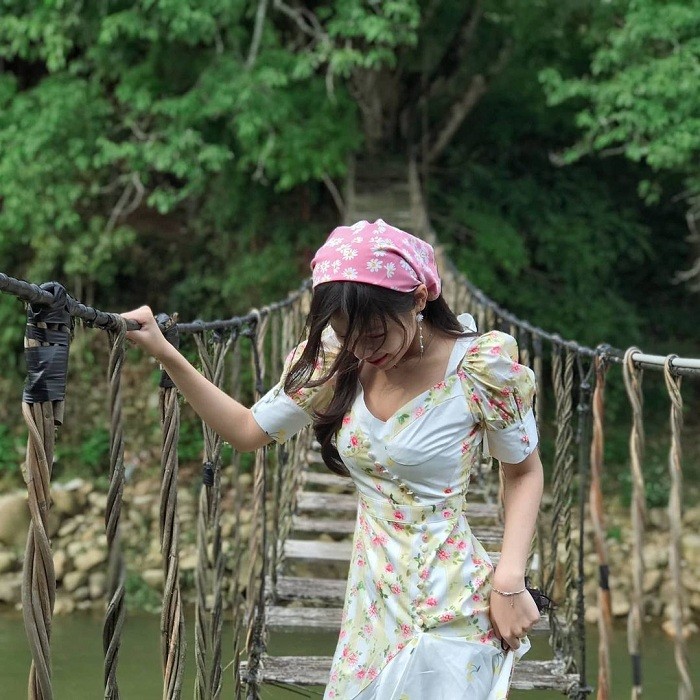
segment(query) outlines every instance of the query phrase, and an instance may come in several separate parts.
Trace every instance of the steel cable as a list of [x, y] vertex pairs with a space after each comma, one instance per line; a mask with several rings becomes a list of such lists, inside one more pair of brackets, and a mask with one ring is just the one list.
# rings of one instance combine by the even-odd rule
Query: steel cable
[[642, 387], [642, 370], [635, 365], [632, 358], [638, 348], [631, 347], [626, 352], [623, 367], [623, 375], [625, 387], [632, 411], [632, 423], [629, 441], [630, 467], [632, 478], [632, 496], [630, 510], [633, 537], [631, 557], [632, 561], [632, 581], [633, 585], [627, 624], [628, 649], [632, 667], [632, 681], [631, 696], [632, 700], [639, 700], [642, 693], [642, 674], [640, 649], [643, 611], [643, 582], [645, 569], [643, 554], [646, 505], [644, 476], [642, 467], [644, 448], [644, 427], [642, 405], [643, 400]]

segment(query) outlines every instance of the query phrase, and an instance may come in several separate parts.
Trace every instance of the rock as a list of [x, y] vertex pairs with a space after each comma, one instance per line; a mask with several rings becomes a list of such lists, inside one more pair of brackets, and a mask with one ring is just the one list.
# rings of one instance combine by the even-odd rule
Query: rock
[[86, 572], [103, 563], [107, 560], [107, 554], [105, 550], [99, 549], [91, 549], [74, 556], [74, 562], [75, 566], [79, 571]]
[[25, 492], [18, 491], [0, 497], [0, 543], [13, 547], [24, 547], [26, 543], [28, 530], [31, 519]]
[[647, 519], [650, 526], [659, 530], [667, 531], [669, 527], [669, 520], [666, 508], [651, 508], [647, 514]]
[[148, 569], [143, 572], [142, 575], [143, 580], [152, 588], [162, 591], [164, 584], [164, 573], [162, 569]]
[[585, 611], [585, 619], [586, 623], [591, 624], [597, 624], [599, 612], [598, 608], [594, 606], [588, 606]]
[[17, 558], [14, 553], [7, 551], [0, 551], [0, 574], [11, 572], [17, 567]]
[[68, 556], [73, 559], [84, 551], [85, 551], [85, 544], [80, 541], [73, 540], [67, 543], [65, 550]]
[[682, 584], [688, 592], [695, 592], [700, 593], [700, 579], [697, 574], [697, 573], [687, 568], [681, 571], [681, 580]]
[[102, 598], [106, 589], [106, 575], [102, 572], [94, 572], [89, 575], [88, 580], [89, 597], [93, 600]]
[[[683, 639], [686, 640], [694, 633], [698, 632], [698, 628], [696, 624], [692, 622], [687, 622], [682, 627], [681, 634]], [[671, 619], [666, 619], [662, 624], [662, 629], [670, 638], [675, 638], [676, 634], [675, 625]]]
[[66, 574], [63, 578], [63, 587], [66, 592], [73, 593], [87, 581], [87, 574], [83, 571], [73, 571]]
[[681, 539], [683, 555], [690, 565], [695, 568], [700, 568], [700, 534], [693, 532], [684, 532]]
[[12, 574], [7, 574], [0, 577], [0, 602], [11, 604], [15, 604], [21, 602], [21, 597], [22, 573], [14, 573]]
[[700, 506], [694, 506], [694, 507], [687, 509], [683, 516], [683, 522], [684, 528], [697, 530], [700, 529]]
[[64, 518], [73, 516], [79, 513], [82, 509], [80, 494], [75, 490], [68, 490], [64, 487], [60, 485], [56, 485], [51, 491], [52, 509], [57, 513]]
[[58, 616], [59, 615], [69, 614], [75, 611], [75, 602], [71, 596], [62, 593], [58, 593], [54, 605], [54, 615]]
[[94, 492], [94, 491], [87, 495], [88, 502], [92, 508], [102, 514], [106, 511], [108, 499], [107, 493]]
[[80, 526], [82, 522], [82, 519], [76, 518], [70, 518], [62, 523], [58, 531], [58, 536], [61, 538], [67, 537], [73, 534]]
[[658, 569], [653, 569], [645, 571], [643, 581], [643, 592], [647, 594], [656, 591], [661, 585], [663, 578], [663, 571]]
[[89, 593], [89, 589], [87, 585], [81, 586], [74, 591], [72, 595], [78, 606], [81, 601], [85, 601], [90, 599]]
[[630, 604], [628, 600], [622, 594], [616, 595], [618, 596], [613, 595], [612, 601], [611, 612], [614, 617], [625, 617], [629, 614], [630, 608]]
[[253, 481], [253, 477], [252, 473], [241, 473], [238, 478], [238, 487], [246, 491], [252, 487]]
[[66, 552], [63, 550], [59, 550], [53, 553], [54, 568], [56, 580], [60, 580], [64, 577], [68, 570], [68, 558]]
[[646, 568], [649, 570], [667, 567], [668, 561], [668, 546], [664, 544], [658, 544], [654, 542], [645, 543], [643, 550], [643, 556]]
[[195, 570], [197, 566], [198, 557], [196, 551], [190, 551], [192, 552], [185, 553], [183, 552], [180, 557], [180, 570], [185, 571], [191, 570]]

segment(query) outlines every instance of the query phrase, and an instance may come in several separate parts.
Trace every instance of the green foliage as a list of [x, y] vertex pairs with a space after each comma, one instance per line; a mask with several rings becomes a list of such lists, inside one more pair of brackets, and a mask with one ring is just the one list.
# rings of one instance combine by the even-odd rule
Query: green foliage
[[[551, 19], [537, 27], [533, 20], [547, 3], [526, 10], [528, 31], [517, 30], [513, 57], [465, 127], [432, 182], [432, 212], [439, 238], [448, 245], [450, 256], [472, 280], [505, 307], [540, 326], [593, 346], [604, 341], [623, 346], [641, 342], [643, 333], [646, 345], [688, 333], [673, 317], [684, 292], [670, 285], [679, 257], [688, 253], [682, 207], [675, 205], [656, 209], [640, 204], [636, 195], [636, 183], [649, 174], [648, 168], [630, 164], [620, 157], [608, 159], [604, 164], [589, 160], [564, 167], [549, 155], [575, 139], [575, 112], [569, 104], [550, 106], [538, 77], [545, 66], [555, 63], [560, 71], [572, 71], [588, 61], [588, 46], [576, 33], [593, 22], [594, 13], [553, 7]], [[646, 320], [652, 314], [656, 322], [653, 331]], [[654, 310], [647, 304], [652, 295]]]
[[110, 465], [109, 456], [110, 435], [108, 429], [99, 426], [78, 432], [77, 439], [69, 442], [63, 441], [57, 442], [55, 449], [57, 466], [55, 473], [55, 477], [81, 476], [92, 479], [104, 479], [103, 483], [108, 483]]
[[[693, 203], [700, 196], [700, 93], [697, 88], [700, 77], [700, 4], [697, 0], [689, 2], [656, 2], [652, 0], [627, 0], [615, 2], [602, 18], [607, 31], [596, 33], [592, 40], [593, 48], [589, 71], [582, 77], [569, 77], [571, 73], [555, 65], [541, 71], [541, 77], [553, 106], [571, 100], [578, 106], [576, 121], [584, 136], [565, 154], [570, 163], [593, 151], [600, 154], [620, 153], [630, 160], [647, 164], [652, 170], [683, 175], [686, 182], [685, 196]], [[640, 178], [640, 192], [647, 201], [659, 201], [663, 183], [652, 174]]]
[[148, 585], [141, 575], [133, 571], [127, 571], [125, 581], [125, 591], [127, 606], [134, 610], [141, 610], [149, 613], [156, 614], [160, 612], [162, 603], [160, 594]]
[[[654, 508], [666, 507], [669, 501], [670, 489], [670, 479], [668, 474], [667, 459], [658, 451], [654, 451], [643, 463], [643, 469], [645, 482], [644, 487], [645, 498], [647, 507]], [[615, 490], [618, 494], [623, 505], [629, 507], [632, 501], [633, 489], [633, 477], [629, 468], [619, 469], [619, 474], [615, 484]]]
[[24, 441], [19, 436], [14, 434], [7, 425], [0, 424], [0, 477], [8, 476], [15, 477], [20, 473], [20, 466], [24, 459]]

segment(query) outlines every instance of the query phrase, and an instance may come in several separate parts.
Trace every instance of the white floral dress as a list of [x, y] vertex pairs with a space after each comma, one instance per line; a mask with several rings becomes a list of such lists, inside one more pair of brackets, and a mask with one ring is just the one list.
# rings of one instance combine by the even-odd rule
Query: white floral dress
[[[341, 630], [324, 698], [348, 700], [501, 700], [506, 698], [514, 662], [530, 647], [526, 639], [517, 652], [503, 652], [489, 622], [488, 611], [493, 564], [470, 530], [468, 492], [470, 472], [480, 458], [485, 436], [490, 455], [506, 463], [519, 463], [535, 449], [538, 441], [532, 406], [535, 385], [533, 371], [517, 362], [517, 344], [511, 336], [494, 330], [483, 335], [462, 337], [455, 342], [444, 380], [412, 399], [386, 421], [376, 418], [365, 405], [361, 386], [337, 436], [337, 448], [359, 492], [359, 506]], [[257, 421], [270, 436], [281, 442], [310, 422], [312, 407], [322, 407], [329, 397], [330, 387], [303, 388], [290, 398], [282, 389], [283, 379], [252, 408]], [[324, 336], [325, 358], [319, 373], [332, 362], [339, 346], [330, 328]], [[466, 330], [474, 330], [473, 319], [467, 313], [459, 318]], [[290, 367], [296, 351], [289, 356], [285, 367]]]

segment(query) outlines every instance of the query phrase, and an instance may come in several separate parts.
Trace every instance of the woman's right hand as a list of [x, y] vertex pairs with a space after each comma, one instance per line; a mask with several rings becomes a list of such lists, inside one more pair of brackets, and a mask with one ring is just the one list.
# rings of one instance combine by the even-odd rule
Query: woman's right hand
[[158, 360], [162, 360], [163, 357], [172, 347], [165, 338], [160, 329], [155, 319], [151, 309], [147, 306], [143, 306], [135, 310], [121, 314], [124, 319], [137, 321], [141, 327], [137, 330], [127, 332], [126, 337], [135, 344], [140, 347], [146, 352]]

